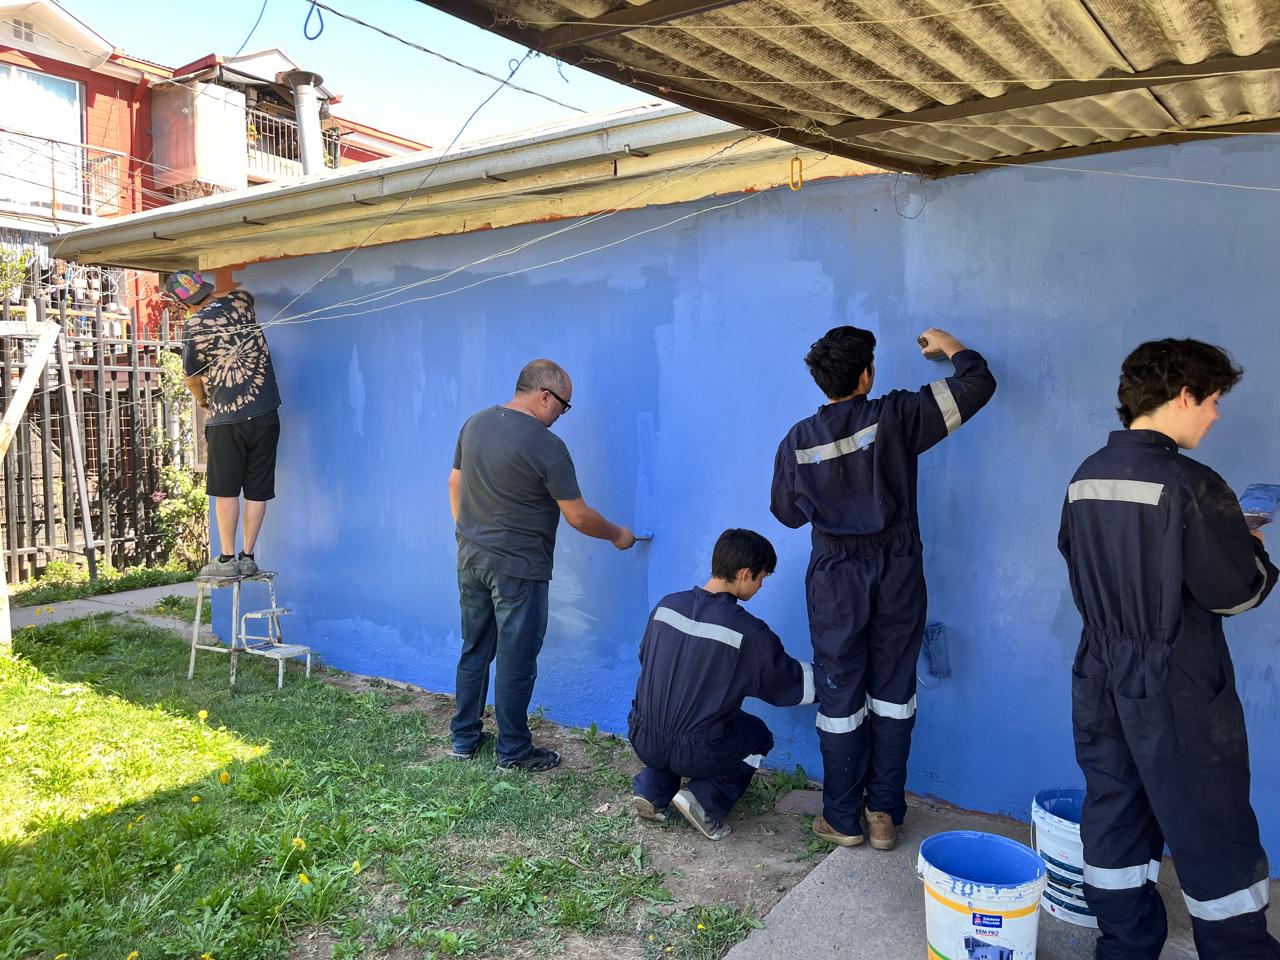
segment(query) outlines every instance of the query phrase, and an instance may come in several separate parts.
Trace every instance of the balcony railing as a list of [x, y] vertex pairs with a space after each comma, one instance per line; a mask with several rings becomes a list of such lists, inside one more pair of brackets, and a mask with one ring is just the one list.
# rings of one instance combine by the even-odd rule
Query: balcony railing
[[133, 210], [133, 188], [129, 181], [125, 154], [97, 147], [22, 134], [0, 131], [0, 206], [57, 218], [58, 214], [82, 217], [118, 215]]
[[[258, 110], [246, 110], [246, 141], [250, 179], [275, 180], [301, 176], [303, 172], [297, 122]], [[337, 167], [339, 158], [339, 139], [336, 131], [324, 131], [322, 135], [326, 166]]]

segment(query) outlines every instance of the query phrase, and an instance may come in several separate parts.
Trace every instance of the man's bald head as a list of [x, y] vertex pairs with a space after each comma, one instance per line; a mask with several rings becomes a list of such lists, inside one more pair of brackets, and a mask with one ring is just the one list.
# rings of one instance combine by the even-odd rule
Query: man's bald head
[[568, 392], [568, 377], [563, 368], [553, 361], [546, 359], [538, 359], [528, 363], [520, 372], [515, 389], [517, 394], [525, 394], [545, 389], [566, 396]]

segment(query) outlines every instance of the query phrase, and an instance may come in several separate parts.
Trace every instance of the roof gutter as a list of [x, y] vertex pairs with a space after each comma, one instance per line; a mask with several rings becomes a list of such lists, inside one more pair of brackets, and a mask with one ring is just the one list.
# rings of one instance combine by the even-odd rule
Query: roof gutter
[[65, 233], [59, 239], [61, 255], [71, 258], [105, 249], [201, 233], [250, 221], [260, 224], [301, 214], [355, 204], [370, 205], [422, 191], [429, 179], [431, 189], [487, 180], [497, 181], [546, 169], [721, 139], [740, 130], [731, 124], [677, 107], [663, 107], [620, 122], [616, 116], [608, 116], [584, 125], [518, 139], [483, 144], [450, 155], [428, 152], [383, 160], [274, 187], [188, 201]]

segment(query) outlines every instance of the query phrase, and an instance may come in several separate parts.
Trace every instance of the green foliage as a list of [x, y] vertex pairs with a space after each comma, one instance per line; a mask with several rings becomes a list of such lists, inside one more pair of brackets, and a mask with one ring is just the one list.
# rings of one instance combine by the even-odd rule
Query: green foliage
[[152, 434], [153, 449], [161, 452], [160, 485], [153, 495], [163, 554], [168, 564], [196, 570], [209, 554], [209, 507], [205, 487], [205, 475], [190, 468], [195, 461], [195, 438], [193, 426], [193, 403], [185, 385], [185, 371], [178, 353], [161, 353], [161, 397], [177, 414], [177, 439], [164, 436], [158, 428]]
[[10, 599], [13, 606], [33, 606], [190, 581], [194, 575], [192, 571], [179, 567], [161, 567], [157, 568], [137, 567], [120, 572], [107, 565], [99, 565], [97, 581], [90, 581], [87, 569], [80, 564], [54, 560], [45, 569], [41, 577], [16, 590]]
[[27, 272], [33, 258], [33, 253], [29, 250], [4, 243], [0, 243], [0, 301], [7, 299], [11, 291], [21, 286], [25, 280]]
[[[170, 594], [165, 596], [154, 606], [143, 611], [146, 614], [159, 617], [165, 617], [189, 623], [195, 618], [195, 598]], [[201, 605], [201, 621], [205, 624], [211, 624], [211, 604], [207, 602]]]

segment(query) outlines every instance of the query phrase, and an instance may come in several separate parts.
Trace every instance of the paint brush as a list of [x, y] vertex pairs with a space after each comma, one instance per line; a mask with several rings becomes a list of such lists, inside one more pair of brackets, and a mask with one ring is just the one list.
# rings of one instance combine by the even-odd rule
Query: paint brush
[[1249, 529], [1257, 529], [1274, 520], [1280, 503], [1280, 484], [1250, 484], [1239, 499]]

